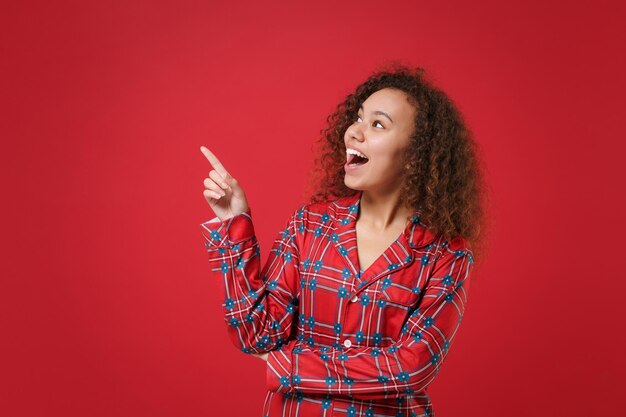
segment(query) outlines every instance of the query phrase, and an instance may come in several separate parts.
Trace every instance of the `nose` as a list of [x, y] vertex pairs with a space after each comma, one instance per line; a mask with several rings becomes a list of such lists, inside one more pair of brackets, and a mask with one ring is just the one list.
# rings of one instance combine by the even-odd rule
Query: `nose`
[[362, 124], [353, 124], [348, 128], [347, 133], [348, 139], [354, 139], [360, 141], [358, 142], [362, 142], [364, 137], [363, 138]]

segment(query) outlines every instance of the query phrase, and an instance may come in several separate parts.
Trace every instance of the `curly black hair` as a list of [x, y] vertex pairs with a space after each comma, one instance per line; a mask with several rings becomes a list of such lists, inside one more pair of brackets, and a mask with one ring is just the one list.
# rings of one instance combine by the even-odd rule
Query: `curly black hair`
[[333, 113], [326, 118], [327, 126], [320, 131], [321, 135], [316, 143], [314, 166], [308, 185], [309, 202], [320, 202], [355, 194], [356, 190], [348, 188], [344, 183], [345, 144], [344, 135], [348, 127], [353, 124], [360, 105], [373, 93], [384, 88], [391, 88], [403, 91], [417, 110], [414, 125], [414, 129], [403, 163], [405, 170], [401, 187], [401, 200], [410, 207], [419, 208], [422, 220], [437, 236], [442, 235], [449, 240], [461, 236], [469, 242], [475, 260], [480, 259], [484, 250], [485, 214], [484, 205], [487, 200], [486, 187], [478, 158], [479, 150], [471, 132], [452, 100], [426, 77], [426, 71], [420, 67], [414, 68], [392, 62], [386, 67], [373, 73], [338, 105]]

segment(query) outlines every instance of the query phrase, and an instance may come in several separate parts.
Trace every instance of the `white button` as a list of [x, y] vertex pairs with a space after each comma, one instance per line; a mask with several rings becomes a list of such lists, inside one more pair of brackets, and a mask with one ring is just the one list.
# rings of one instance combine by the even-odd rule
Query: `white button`
[[351, 347], [352, 343], [350, 339], [346, 339], [345, 341], [344, 339], [343, 345], [348, 348]]
[[350, 301], [352, 302], [356, 302], [358, 300], [358, 296], [356, 295], [354, 295], [351, 299]]

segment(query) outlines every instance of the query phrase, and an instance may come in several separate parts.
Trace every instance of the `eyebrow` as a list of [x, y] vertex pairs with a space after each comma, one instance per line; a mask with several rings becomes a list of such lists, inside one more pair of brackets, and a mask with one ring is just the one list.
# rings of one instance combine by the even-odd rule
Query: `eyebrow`
[[[390, 116], [386, 113], [382, 111], [379, 110], [372, 112], [376, 115], [381, 115], [387, 117], [393, 124], [393, 121]], [[361, 111], [362, 110], [364, 110], [363, 107], [362, 103], [360, 106]]]

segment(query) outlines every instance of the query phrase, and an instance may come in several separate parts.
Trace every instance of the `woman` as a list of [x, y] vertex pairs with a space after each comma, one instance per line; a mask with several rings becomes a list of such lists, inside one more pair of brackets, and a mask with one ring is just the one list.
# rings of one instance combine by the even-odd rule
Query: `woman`
[[338, 106], [322, 136], [316, 188], [310, 202], [297, 208], [275, 240], [265, 265], [261, 268], [259, 247], [254, 231], [251, 213], [242, 187], [205, 146], [200, 148], [214, 168], [204, 182], [204, 195], [217, 217], [201, 225], [212, 273], [221, 277], [225, 296], [224, 309], [230, 340], [243, 351], [267, 360], [267, 393], [264, 416], [362, 416], [435, 415], [426, 389], [438, 373], [463, 316], [482, 220], [482, 181], [470, 133], [450, 99], [424, 78], [424, 70], [401, 67], [373, 74]]

